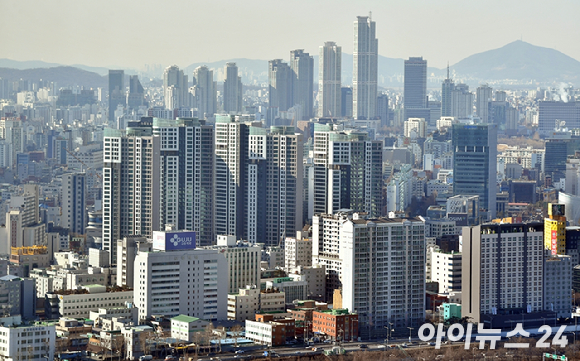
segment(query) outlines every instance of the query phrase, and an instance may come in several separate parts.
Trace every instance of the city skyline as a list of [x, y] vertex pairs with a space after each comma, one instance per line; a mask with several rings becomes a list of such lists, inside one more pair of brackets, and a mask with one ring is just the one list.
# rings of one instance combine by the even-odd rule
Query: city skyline
[[[574, 22], [573, 14], [580, 10], [580, 4], [570, 2], [566, 5], [552, 10], [548, 20], [539, 1], [501, 3], [500, 7], [449, 0], [435, 3], [423, 3], [416, 1], [384, 4], [376, 1], [368, 1], [331, 7], [328, 1], [309, 3], [306, 12], [302, 6], [287, 7], [284, 17], [265, 16], [266, 3], [262, 1], [251, 1], [242, 8], [223, 2], [199, 3], [164, 2], [164, 7], [155, 6], [145, 7], [133, 1], [116, 4], [117, 14], [132, 13], [132, 17], [116, 22], [107, 21], [109, 7], [102, 3], [48, 2], [36, 4], [34, 9], [18, 2], [3, 2], [7, 20], [0, 25], [0, 31], [10, 34], [12, 29], [19, 28], [18, 35], [4, 39], [4, 57], [18, 61], [37, 60], [67, 64], [79, 64], [117, 68], [143, 68], [145, 64], [160, 64], [164, 67], [174, 64], [184, 67], [192, 63], [217, 61], [234, 57], [262, 59], [286, 58], [287, 49], [302, 49], [313, 54], [321, 42], [334, 41], [344, 45], [344, 53], [353, 54], [352, 17], [366, 15], [371, 11], [377, 24], [377, 37], [382, 45], [379, 54], [391, 58], [407, 58], [411, 56], [424, 56], [433, 67], [444, 68], [448, 62], [453, 64], [470, 55], [499, 47], [518, 39], [540, 46], [553, 48], [580, 60], [580, 51], [567, 40], [580, 34], [580, 29]], [[54, 38], [69, 38], [67, 43], [47, 42], [34, 27], [21, 27], [25, 22], [44, 24], [48, 15], [54, 20], [42, 29]], [[174, 26], [144, 27], [139, 25], [167, 18], [165, 12], [170, 12], [176, 23], [184, 24], [178, 32]], [[506, 25], [493, 27], [484, 32], [478, 32], [471, 26], [483, 17], [494, 18], [494, 23]], [[295, 27], [291, 37], [282, 30], [297, 20], [309, 26]], [[454, 26], [440, 26], [441, 18], [432, 15], [442, 13]], [[202, 12], [195, 22], [182, 22], [178, 19]], [[233, 25], [240, 16], [246, 19], [244, 28]], [[152, 41], [157, 44], [155, 53], [145, 50]], [[204, 33], [203, 41], [195, 41], [191, 34]], [[222, 19], [216, 31], [210, 31], [217, 17]], [[405, 25], [412, 16], [418, 26], [409, 27]], [[288, 36], [287, 40], [272, 42], [279, 32], [279, 38]], [[27, 39], [27, 47], [21, 46], [21, 39]], [[325, 21], [320, 21], [320, 13], [326, 14]], [[253, 37], [252, 46], [247, 46], [249, 37]], [[184, 43], [196, 43], [184, 48]], [[93, 49], [107, 49], [100, 53]], [[117, 54], [112, 59], [107, 53]]]

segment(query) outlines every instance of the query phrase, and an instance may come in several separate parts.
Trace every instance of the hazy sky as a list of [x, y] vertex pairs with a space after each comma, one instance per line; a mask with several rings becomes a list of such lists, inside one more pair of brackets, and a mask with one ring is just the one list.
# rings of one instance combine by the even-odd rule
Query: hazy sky
[[320, 0], [95, 0], [0, 0], [0, 50], [0, 58], [19, 60], [41, 60], [54, 63], [141, 68], [146, 64], [176, 65], [183, 67], [196, 62], [209, 62], [231, 58], [288, 59], [290, 50], [301, 48], [315, 55], [324, 41], [336, 41], [348, 54], [353, 52], [353, 21], [357, 15], [367, 15], [370, 10], [376, 23], [380, 55], [401, 58], [423, 55], [431, 66], [444, 67], [448, 61], [452, 64], [472, 54], [499, 47], [520, 38], [535, 45], [554, 48], [580, 61], [580, 26], [578, 22], [580, 0], [561, 0], [557, 2], [530, 0], [361, 0], [340, 1]]

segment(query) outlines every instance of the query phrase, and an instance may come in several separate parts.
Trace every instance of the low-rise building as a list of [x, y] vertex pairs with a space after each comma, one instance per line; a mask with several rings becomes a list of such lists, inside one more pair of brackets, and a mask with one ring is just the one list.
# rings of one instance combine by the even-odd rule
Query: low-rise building
[[324, 300], [326, 291], [326, 266], [317, 264], [313, 266], [299, 266], [292, 272], [287, 275], [295, 281], [306, 281], [308, 286], [308, 294], [306, 298], [320, 300]]
[[266, 280], [265, 285], [265, 289], [275, 289], [285, 294], [286, 303], [291, 303], [295, 300], [300, 300], [307, 299], [308, 293], [308, 282], [305, 280], [299, 281], [295, 281], [289, 277], [282, 277], [269, 280]]
[[261, 290], [254, 286], [247, 286], [247, 287], [239, 290], [239, 293], [234, 294], [232, 293], [228, 294], [228, 319], [242, 322], [249, 319], [251, 320], [257, 312], [267, 313], [284, 311], [285, 307], [285, 296], [282, 292], [271, 290]]
[[133, 302], [133, 290], [120, 289], [111, 289], [107, 290], [107, 287], [100, 285], [90, 285], [78, 290], [59, 291], [45, 295], [45, 310], [47, 318], [52, 319], [56, 319], [61, 317], [80, 318], [88, 318], [91, 311], [96, 311], [104, 307], [119, 307], [124, 306], [126, 302]]
[[259, 344], [271, 346], [281, 346], [291, 339], [290, 334], [293, 334], [294, 330], [294, 319], [285, 319], [275, 320], [273, 315], [269, 314], [256, 314], [256, 321], [246, 320], [245, 323], [245, 337]]
[[60, 344], [68, 349], [77, 349], [86, 347], [88, 343], [88, 339], [85, 334], [92, 332], [93, 323], [83, 323], [76, 319], [66, 318], [61, 318], [55, 326], [56, 336], [59, 336]]
[[37, 323], [30, 325], [26, 325], [22, 324], [20, 316], [13, 316], [15, 317], [5, 318], [0, 320], [0, 345], [0, 358], [4, 360], [21, 360], [38, 361], [53, 360], [55, 352], [55, 326], [44, 323]]
[[348, 309], [331, 309], [333, 310], [318, 311], [314, 311], [312, 315], [312, 331], [326, 334], [333, 339], [336, 340], [352, 341], [358, 339], [358, 315], [355, 313], [349, 313]]
[[442, 305], [442, 312], [444, 321], [446, 321], [450, 319], [460, 319], [461, 317], [461, 306], [460, 304], [452, 303], [445, 303], [443, 304]]
[[171, 337], [175, 339], [184, 341], [193, 342], [194, 340], [193, 336], [195, 332], [202, 332], [209, 323], [210, 322], [197, 318], [184, 315], [179, 315], [171, 319]]

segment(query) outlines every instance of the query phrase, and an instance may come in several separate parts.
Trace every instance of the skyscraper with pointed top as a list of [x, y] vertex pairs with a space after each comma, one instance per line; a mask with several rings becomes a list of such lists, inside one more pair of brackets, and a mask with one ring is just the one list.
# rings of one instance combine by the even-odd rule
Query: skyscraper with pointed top
[[376, 115], [377, 79], [378, 41], [376, 37], [375, 22], [371, 20], [371, 15], [369, 12], [369, 16], [358, 16], [354, 24], [353, 77], [353, 115], [355, 119], [373, 119]]
[[452, 105], [452, 93], [455, 88], [454, 81], [450, 79], [449, 68], [449, 63], [447, 69], [447, 77], [442, 84], [441, 111], [441, 116], [446, 117], [453, 116]]

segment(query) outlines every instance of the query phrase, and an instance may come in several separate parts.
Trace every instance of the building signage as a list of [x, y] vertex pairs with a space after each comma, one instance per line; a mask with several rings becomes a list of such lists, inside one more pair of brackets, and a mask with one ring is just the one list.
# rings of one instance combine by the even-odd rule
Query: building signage
[[172, 232], [168, 232], [155, 231], [153, 234], [153, 248], [156, 250], [171, 251], [175, 250], [179, 250], [196, 249], [196, 233], [192, 231]]

